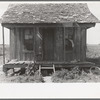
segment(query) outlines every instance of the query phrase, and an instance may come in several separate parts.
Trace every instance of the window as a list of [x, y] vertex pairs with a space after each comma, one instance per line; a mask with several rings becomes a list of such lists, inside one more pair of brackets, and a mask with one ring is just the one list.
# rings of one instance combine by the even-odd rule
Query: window
[[33, 51], [33, 41], [34, 43], [33, 38], [33, 34], [31, 29], [25, 29], [24, 36], [24, 50]]
[[66, 28], [65, 29], [65, 51], [72, 51], [74, 47], [73, 36], [73, 28], [72, 27], [68, 28], [70, 27]]
[[74, 45], [73, 40], [69, 39], [66, 38], [65, 41], [65, 50], [67, 51], [69, 51], [73, 50]]

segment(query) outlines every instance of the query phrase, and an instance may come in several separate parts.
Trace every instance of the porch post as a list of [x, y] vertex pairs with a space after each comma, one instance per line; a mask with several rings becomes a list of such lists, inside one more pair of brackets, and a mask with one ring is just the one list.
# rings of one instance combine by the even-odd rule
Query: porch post
[[34, 61], [35, 63], [36, 59], [35, 55], [36, 57], [35, 46], [36, 34], [36, 27], [34, 27]]
[[65, 26], [64, 29], [64, 36], [63, 34], [64, 42], [64, 63], [65, 61]]
[[3, 43], [3, 64], [5, 64], [5, 48], [4, 35], [4, 27], [2, 25], [2, 31]]

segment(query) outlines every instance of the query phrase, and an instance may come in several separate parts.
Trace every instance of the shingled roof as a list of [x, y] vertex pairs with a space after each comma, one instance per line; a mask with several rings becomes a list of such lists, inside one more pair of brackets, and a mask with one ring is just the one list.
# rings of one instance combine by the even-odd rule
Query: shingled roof
[[2, 23], [29, 23], [27, 24], [34, 23], [63, 23], [70, 22], [87, 23], [95, 23], [100, 21], [92, 14], [88, 8], [87, 4], [81, 3], [45, 3], [47, 4], [40, 3], [42, 4], [37, 3], [35, 4], [10, 4], [6, 12], [3, 14], [2, 19]]

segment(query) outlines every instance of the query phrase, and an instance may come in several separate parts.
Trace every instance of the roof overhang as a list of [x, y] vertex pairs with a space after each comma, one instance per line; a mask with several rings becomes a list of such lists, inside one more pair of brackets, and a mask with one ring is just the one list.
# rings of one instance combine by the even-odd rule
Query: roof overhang
[[18, 24], [20, 23], [2, 23], [2, 26], [8, 28], [21, 27], [21, 28], [28, 27], [83, 27], [88, 28], [96, 26], [95, 25], [95, 23], [79, 23], [71, 22], [67, 22], [65, 23], [38, 23], [32, 24], [22, 23]]

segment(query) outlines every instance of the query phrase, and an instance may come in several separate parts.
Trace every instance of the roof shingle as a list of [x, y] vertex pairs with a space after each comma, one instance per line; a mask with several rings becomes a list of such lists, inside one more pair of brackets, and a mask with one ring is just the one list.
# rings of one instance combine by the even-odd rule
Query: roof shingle
[[29, 23], [27, 24], [33, 23], [31, 24], [38, 23], [63, 23], [70, 22], [87, 23], [93, 23], [100, 22], [90, 11], [88, 8], [87, 4], [81, 3], [49, 3], [43, 4], [38, 3], [34, 4], [10, 4], [6, 12], [3, 14], [2, 19], [2, 23]]

